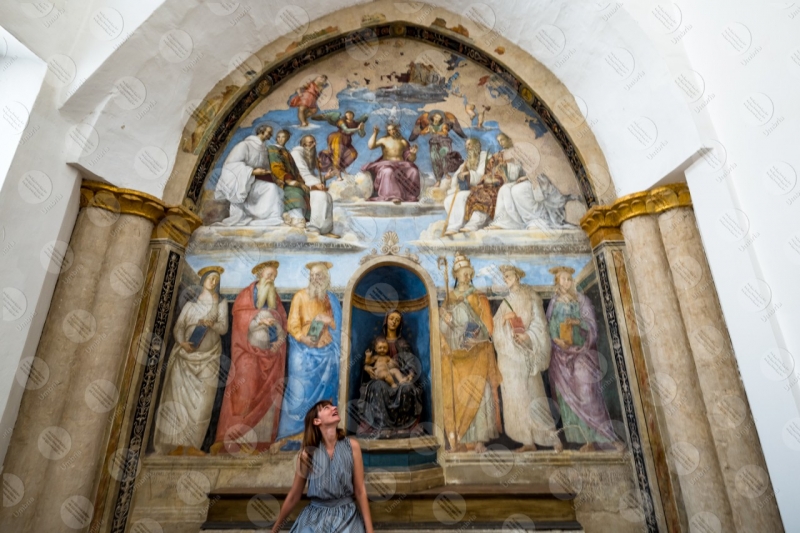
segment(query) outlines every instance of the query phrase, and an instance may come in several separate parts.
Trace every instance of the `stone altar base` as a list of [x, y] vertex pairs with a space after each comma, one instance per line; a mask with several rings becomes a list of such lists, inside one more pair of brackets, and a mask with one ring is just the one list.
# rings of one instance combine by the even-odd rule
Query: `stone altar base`
[[[539, 484], [508, 487], [479, 485], [448, 485], [407, 493], [396, 493], [388, 498], [368, 485], [372, 518], [376, 531], [498, 531], [506, 529], [555, 532], [564, 531], [584, 531], [577, 520], [573, 504], [574, 494], [553, 492], [549, 486]], [[200, 528], [204, 531], [253, 531], [268, 530], [269, 520], [273, 520], [289, 489], [284, 487], [264, 487], [248, 489], [219, 489], [209, 493], [210, 504], [206, 521]], [[309, 502], [305, 494], [289, 519], [293, 521]], [[292, 527], [290, 522], [283, 529]]]

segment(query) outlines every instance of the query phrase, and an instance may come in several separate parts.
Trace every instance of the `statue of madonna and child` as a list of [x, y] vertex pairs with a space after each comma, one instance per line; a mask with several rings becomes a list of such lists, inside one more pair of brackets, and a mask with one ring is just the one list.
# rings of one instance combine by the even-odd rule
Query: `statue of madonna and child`
[[410, 344], [403, 335], [403, 315], [398, 311], [393, 311], [386, 314], [382, 329], [383, 334], [375, 337], [365, 353], [365, 363], [362, 381], [360, 407], [360, 423], [357, 430], [359, 436], [378, 438], [403, 438], [421, 434], [420, 419], [422, 408], [423, 389], [420, 380], [422, 370], [419, 359], [414, 354]]

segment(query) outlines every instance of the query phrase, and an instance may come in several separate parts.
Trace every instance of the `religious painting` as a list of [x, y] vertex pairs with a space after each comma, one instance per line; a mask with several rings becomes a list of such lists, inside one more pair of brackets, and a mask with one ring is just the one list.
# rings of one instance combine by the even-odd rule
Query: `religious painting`
[[248, 109], [217, 154], [197, 202], [204, 224], [194, 232], [187, 251], [180, 300], [159, 385], [159, 397], [148, 450], [160, 454], [189, 455], [293, 452], [299, 449], [305, 413], [317, 401], [328, 398], [340, 406], [348, 435], [389, 442], [441, 434], [443, 449], [453, 453], [482, 453], [495, 445], [521, 452], [574, 450], [587, 453], [618, 452], [626, 448], [626, 434], [596, 268], [588, 240], [577, 224], [588, 207], [574, 167], [552, 127], [518, 95], [518, 83], [450, 50], [400, 37], [381, 40], [370, 57], [348, 48], [267, 84], [266, 95]]

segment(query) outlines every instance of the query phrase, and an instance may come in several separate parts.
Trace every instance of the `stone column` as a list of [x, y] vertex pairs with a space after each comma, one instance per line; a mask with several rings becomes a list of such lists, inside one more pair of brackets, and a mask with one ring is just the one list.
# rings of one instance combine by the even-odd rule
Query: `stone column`
[[67, 462], [49, 463], [45, 478], [47, 487], [40, 499], [30, 531], [58, 531], [64, 529], [65, 524], [72, 529], [84, 529], [92, 518], [95, 482], [103, 463], [102, 459], [110, 426], [109, 414], [113, 412], [118, 400], [118, 376], [124, 365], [143, 283], [150, 238], [154, 225], [153, 221], [133, 214], [120, 216], [112, 232], [113, 236], [106, 251], [98, 281], [91, 313], [97, 324], [93, 342], [86, 343], [77, 351], [71, 370], [70, 387], [65, 399], [60, 428], [70, 437], [74, 454]]
[[[630, 270], [638, 302], [637, 315], [641, 316], [640, 325], [652, 368], [657, 375], [664, 417], [670, 442], [667, 452], [670, 468], [677, 474], [680, 493], [689, 527], [708, 530], [733, 531], [733, 518], [717, 456], [690, 346], [684, 327], [678, 299], [673, 288], [670, 271], [657, 220], [653, 215], [645, 214], [624, 219], [621, 226], [630, 260]], [[632, 202], [624, 208], [630, 211], [638, 207]]]
[[690, 343], [699, 383], [710, 422], [710, 428], [733, 515], [736, 532], [743, 533], [758, 531], [782, 532], [783, 526], [771, 486], [759, 440], [738, 369], [693, 212], [692, 207], [679, 207], [658, 214], [658, 221], [679, 303], [684, 326]]
[[87, 206], [79, 212], [69, 244], [72, 256], [71, 265], [68, 256], [57, 282], [49, 311], [22, 399], [16, 425], [11, 436], [9, 448], [4, 464], [3, 473], [18, 476], [24, 485], [22, 501], [17, 506], [0, 508], [0, 531], [24, 531], [23, 524], [30, 522], [35, 510], [35, 505], [44, 486], [45, 472], [50, 461], [58, 461], [65, 450], [60, 447], [56, 430], [70, 385], [70, 368], [84, 339], [83, 322], [91, 308], [115, 214], [97, 207]]

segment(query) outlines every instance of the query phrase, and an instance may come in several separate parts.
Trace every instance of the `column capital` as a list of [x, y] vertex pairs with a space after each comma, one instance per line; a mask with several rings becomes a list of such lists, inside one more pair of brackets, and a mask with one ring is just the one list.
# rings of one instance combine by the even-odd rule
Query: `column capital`
[[613, 240], [623, 240], [620, 228], [623, 222], [632, 218], [645, 215], [662, 213], [675, 208], [693, 206], [687, 183], [676, 183], [624, 196], [609, 205], [597, 205], [588, 210], [581, 220], [580, 225], [589, 237], [593, 248], [602, 242]]
[[152, 238], [172, 240], [182, 246], [186, 246], [193, 231], [202, 224], [202, 220], [195, 214], [185, 207], [181, 206], [168, 206], [161, 200], [148, 194], [135, 190], [120, 188], [101, 182], [89, 180], [83, 180], [81, 185], [80, 208], [95, 207], [119, 214], [125, 214], [143, 217], [153, 223], [154, 227]]

